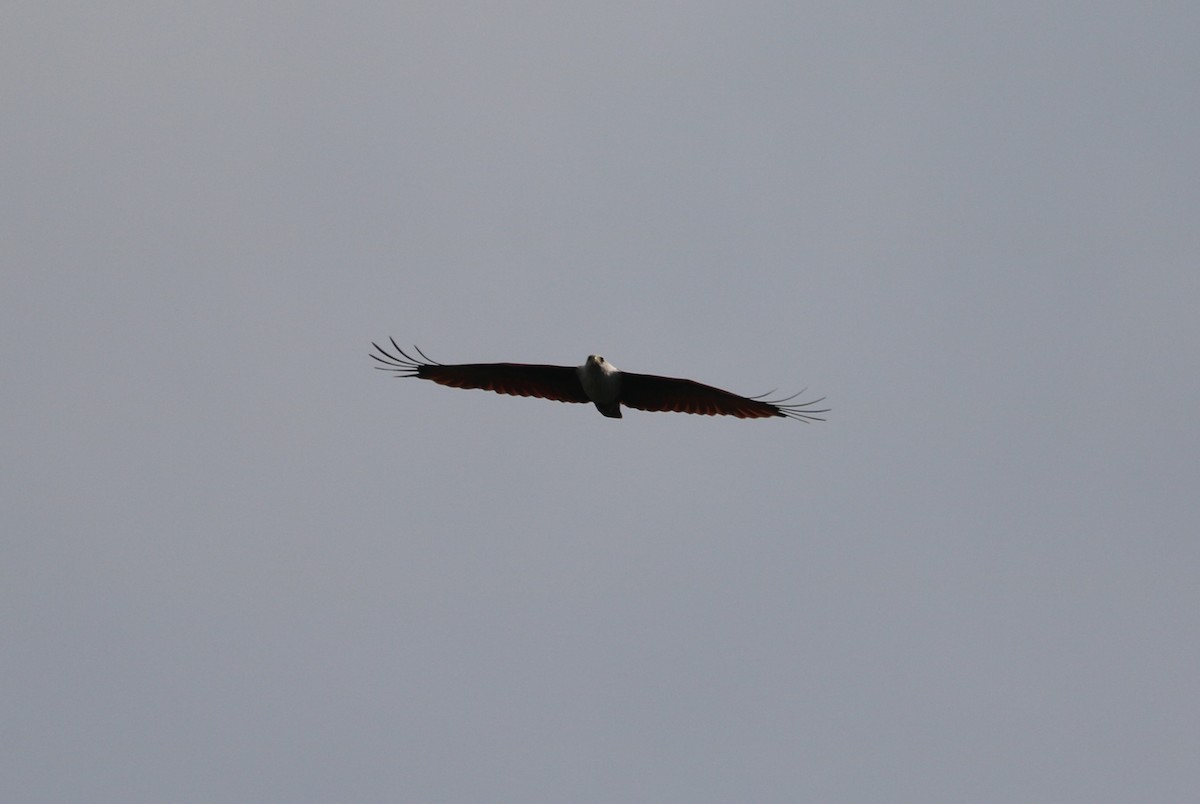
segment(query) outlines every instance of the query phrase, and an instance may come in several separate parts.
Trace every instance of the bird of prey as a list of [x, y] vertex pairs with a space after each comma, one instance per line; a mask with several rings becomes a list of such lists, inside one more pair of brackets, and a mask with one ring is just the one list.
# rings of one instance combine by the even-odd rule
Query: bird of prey
[[416, 377], [454, 388], [481, 389], [509, 395], [535, 397], [562, 402], [591, 403], [606, 417], [622, 418], [621, 406], [647, 411], [662, 411], [709, 415], [727, 415], [742, 418], [786, 417], [802, 421], [825, 421], [821, 415], [830, 409], [815, 409], [824, 398], [806, 402], [791, 403], [798, 395], [769, 401], [765, 396], [745, 397], [691, 380], [620, 371], [602, 356], [590, 355], [583, 365], [577, 367], [534, 364], [488, 363], [444, 365], [431, 360], [419, 348], [413, 347], [421, 359], [412, 358], [390, 338], [395, 354], [372, 342], [378, 353], [370, 356], [380, 363], [374, 368], [390, 371], [401, 377]]

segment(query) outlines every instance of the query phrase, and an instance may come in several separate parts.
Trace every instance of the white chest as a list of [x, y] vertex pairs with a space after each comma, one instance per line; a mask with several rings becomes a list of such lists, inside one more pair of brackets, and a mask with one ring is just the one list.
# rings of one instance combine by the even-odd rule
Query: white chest
[[614, 366], [606, 361], [601, 356], [591, 355], [583, 365], [577, 368], [584, 391], [593, 402], [604, 403], [615, 401], [619, 397], [620, 379], [620, 371]]

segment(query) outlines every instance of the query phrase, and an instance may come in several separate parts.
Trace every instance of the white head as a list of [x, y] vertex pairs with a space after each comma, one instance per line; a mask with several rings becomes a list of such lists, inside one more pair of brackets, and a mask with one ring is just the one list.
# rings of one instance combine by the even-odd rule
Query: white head
[[615, 366], [610, 363], [602, 356], [593, 354], [588, 357], [585, 365], [593, 370], [598, 370], [606, 374], [611, 374], [618, 371]]

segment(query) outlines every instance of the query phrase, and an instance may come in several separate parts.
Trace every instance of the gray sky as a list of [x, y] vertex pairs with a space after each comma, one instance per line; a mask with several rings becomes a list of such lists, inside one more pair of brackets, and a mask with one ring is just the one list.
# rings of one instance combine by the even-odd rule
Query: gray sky
[[[0, 391], [1, 665], [0, 798], [7, 801], [1187, 801], [1200, 789], [1200, 556], [1197, 535], [1200, 264], [1200, 12], [1194, 3], [637, 3], [586, 4], [17, 4], [0, 31], [3, 191]], [[444, 362], [507, 360], [576, 365], [595, 352], [628, 370], [686, 376], [744, 393], [807, 388], [834, 407], [824, 425], [629, 412], [618, 422], [587, 407], [445, 389], [372, 371], [368, 343], [392, 335]]]

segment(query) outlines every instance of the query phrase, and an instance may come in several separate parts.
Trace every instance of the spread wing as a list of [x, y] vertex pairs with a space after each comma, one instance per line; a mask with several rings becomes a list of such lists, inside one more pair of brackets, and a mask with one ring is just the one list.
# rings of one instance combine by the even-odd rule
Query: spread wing
[[563, 402], [583, 403], [590, 402], [584, 390], [574, 367], [530, 364], [496, 363], [444, 365], [432, 361], [417, 347], [416, 352], [423, 360], [413, 359], [391, 339], [391, 345], [398, 354], [393, 354], [373, 342], [378, 353], [370, 356], [380, 363], [376, 368], [394, 372], [396, 376], [421, 378], [454, 388], [481, 389], [509, 395], [534, 397]]
[[745, 397], [691, 380], [621, 372], [620, 403], [629, 407], [647, 411], [664, 411], [708, 415], [727, 415], [743, 418], [786, 417], [804, 421], [825, 421], [819, 414], [827, 413], [829, 409], [814, 409], [824, 398], [802, 403], [790, 403], [799, 394], [773, 401], [759, 397]]

